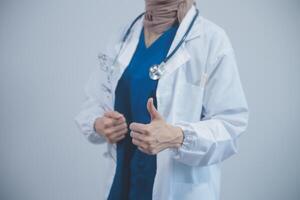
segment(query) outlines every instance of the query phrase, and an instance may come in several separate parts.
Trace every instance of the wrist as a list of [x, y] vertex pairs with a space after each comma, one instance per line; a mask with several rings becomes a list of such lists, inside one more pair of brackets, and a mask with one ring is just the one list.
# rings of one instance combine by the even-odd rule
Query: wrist
[[98, 135], [102, 135], [100, 130], [99, 129], [98, 123], [101, 123], [101, 117], [98, 117], [94, 120], [93, 127], [94, 132], [98, 134]]
[[174, 138], [170, 143], [170, 147], [173, 148], [178, 148], [182, 145], [184, 137], [183, 131], [180, 127], [171, 125], [170, 126], [172, 130], [173, 136], [174, 134]]

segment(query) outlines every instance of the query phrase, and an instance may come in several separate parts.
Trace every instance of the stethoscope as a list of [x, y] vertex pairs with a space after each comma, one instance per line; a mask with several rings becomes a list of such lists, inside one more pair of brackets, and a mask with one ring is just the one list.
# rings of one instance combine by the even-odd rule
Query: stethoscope
[[[194, 17], [187, 30], [180, 41], [174, 49], [160, 64], [156, 64], [150, 67], [149, 70], [149, 76], [152, 80], [156, 80], [160, 79], [163, 74], [164, 74], [166, 62], [167, 63], [171, 57], [175, 54], [182, 44], [190, 31], [195, 21], [199, 14], [199, 11], [196, 7], [196, 13]], [[115, 63], [128, 37], [130, 33], [132, 28], [137, 21], [146, 13], [144, 12], [143, 12], [133, 21], [123, 37], [121, 46], [118, 53], [113, 62], [114, 63]]]

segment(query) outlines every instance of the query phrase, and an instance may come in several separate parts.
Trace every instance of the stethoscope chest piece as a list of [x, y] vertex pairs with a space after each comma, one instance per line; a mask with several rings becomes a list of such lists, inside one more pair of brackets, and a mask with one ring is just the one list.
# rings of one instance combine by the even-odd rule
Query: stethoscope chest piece
[[165, 63], [162, 63], [158, 65], [154, 65], [149, 68], [149, 76], [152, 80], [156, 80], [160, 79], [164, 72], [164, 67]]

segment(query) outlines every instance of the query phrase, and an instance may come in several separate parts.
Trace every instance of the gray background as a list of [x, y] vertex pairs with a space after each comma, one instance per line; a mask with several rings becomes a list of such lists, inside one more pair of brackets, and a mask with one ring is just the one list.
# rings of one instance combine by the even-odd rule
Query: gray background
[[[103, 171], [100, 154], [102, 146], [89, 144], [75, 126], [73, 119], [83, 99], [83, 86], [90, 72], [98, 65], [96, 56], [110, 34], [116, 31], [119, 26], [130, 21], [143, 10], [144, 0], [113, 1], [95, 0], [86, 1], [72, 0], [29, 0], [25, 1], [7, 0], [0, 0], [0, 86], [1, 90], [0, 111], [0, 200], [80, 200], [84, 199], [95, 200], [101, 192], [98, 187]], [[241, 137], [238, 154], [223, 163], [222, 200], [295, 200], [300, 199], [300, 161], [298, 140], [300, 140], [299, 123], [299, 108], [300, 62], [298, 58], [300, 51], [300, 0], [250, 0], [246, 1], [234, 0], [219, 1], [215, 0], [198, 1], [198, 6], [204, 16], [222, 26], [231, 38], [236, 54], [242, 81], [250, 108], [250, 118], [248, 131]]]

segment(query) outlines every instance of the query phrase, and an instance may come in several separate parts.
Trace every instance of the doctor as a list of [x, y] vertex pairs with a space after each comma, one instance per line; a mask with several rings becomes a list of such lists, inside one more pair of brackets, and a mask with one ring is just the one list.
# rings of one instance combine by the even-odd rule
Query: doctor
[[85, 87], [86, 98], [81, 110], [75, 117], [76, 124], [89, 141], [95, 144], [106, 144], [108, 150], [104, 153], [103, 162], [107, 164], [105, 175], [102, 180], [104, 192], [102, 199], [117, 200], [135, 199], [172, 200], [220, 200], [220, 163], [237, 152], [237, 139], [246, 130], [248, 122], [248, 106], [241, 83], [233, 49], [227, 35], [223, 29], [201, 16], [193, 0], [145, 0], [145, 13], [140, 15], [121, 30], [113, 42], [109, 42], [104, 53], [99, 55], [100, 65], [91, 76]]

